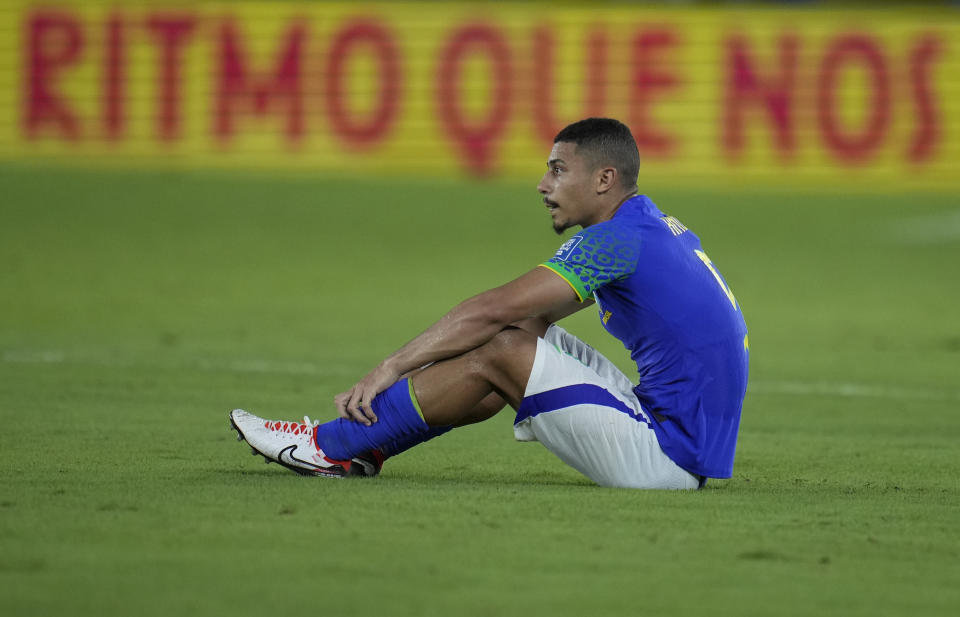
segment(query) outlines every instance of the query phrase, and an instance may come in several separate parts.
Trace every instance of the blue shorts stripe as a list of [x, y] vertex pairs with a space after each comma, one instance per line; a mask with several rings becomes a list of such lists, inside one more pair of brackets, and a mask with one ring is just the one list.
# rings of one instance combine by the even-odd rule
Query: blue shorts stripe
[[641, 415], [637, 415], [634, 410], [617, 398], [603, 387], [593, 384], [574, 384], [532, 395], [524, 398], [517, 412], [515, 424], [527, 418], [548, 412], [577, 405], [592, 405], [608, 407], [624, 413], [649, 426], [649, 421]]

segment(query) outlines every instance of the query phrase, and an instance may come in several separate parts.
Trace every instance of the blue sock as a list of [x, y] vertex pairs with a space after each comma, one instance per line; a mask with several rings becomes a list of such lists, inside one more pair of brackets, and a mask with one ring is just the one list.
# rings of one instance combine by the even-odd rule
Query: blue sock
[[430, 427], [422, 418], [409, 379], [404, 379], [377, 395], [371, 404], [379, 420], [370, 426], [341, 418], [318, 426], [316, 437], [317, 446], [329, 457], [338, 460], [347, 460], [375, 449], [381, 450], [385, 457], [397, 454], [447, 431], [452, 427]]
[[455, 428], [449, 425], [444, 426], [430, 427], [426, 433], [409, 437], [397, 439], [383, 445], [379, 448], [385, 459], [386, 458], [392, 457], [433, 438], [443, 434]]

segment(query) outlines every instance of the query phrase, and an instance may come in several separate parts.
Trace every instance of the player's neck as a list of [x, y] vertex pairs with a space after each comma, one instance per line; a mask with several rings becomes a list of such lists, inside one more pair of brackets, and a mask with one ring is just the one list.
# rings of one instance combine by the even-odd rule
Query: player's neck
[[596, 217], [590, 222], [582, 226], [585, 228], [591, 225], [611, 220], [616, 214], [624, 203], [633, 197], [637, 195], [638, 191], [634, 190], [616, 200], [612, 200], [607, 204], [600, 207]]

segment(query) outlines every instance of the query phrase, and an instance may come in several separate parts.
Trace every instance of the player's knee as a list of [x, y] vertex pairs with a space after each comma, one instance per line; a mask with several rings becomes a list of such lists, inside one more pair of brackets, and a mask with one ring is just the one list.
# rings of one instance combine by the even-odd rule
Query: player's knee
[[495, 391], [501, 395], [504, 400], [515, 407], [519, 406], [536, 355], [537, 337], [528, 332], [518, 329], [508, 329], [499, 333], [486, 343], [470, 353], [463, 369], [492, 384]]
[[498, 364], [512, 360], [520, 356], [535, 354], [537, 337], [527, 331], [516, 328], [507, 328], [498, 333], [487, 343], [480, 348], [481, 354], [488, 363]]
[[488, 342], [469, 352], [462, 357], [467, 361], [460, 367], [465, 375], [474, 375], [492, 382], [502, 382], [504, 375], [512, 375], [526, 366], [531, 364], [536, 353], [536, 345], [537, 337], [526, 331], [515, 328], [507, 328], [496, 335]]

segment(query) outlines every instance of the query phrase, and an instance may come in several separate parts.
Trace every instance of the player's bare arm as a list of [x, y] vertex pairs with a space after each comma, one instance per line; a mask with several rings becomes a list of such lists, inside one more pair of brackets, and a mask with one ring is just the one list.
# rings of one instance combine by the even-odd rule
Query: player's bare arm
[[563, 305], [548, 313], [541, 315], [524, 319], [510, 324], [511, 326], [525, 330], [537, 336], [542, 338], [550, 325], [558, 322], [568, 316], [595, 304], [593, 298], [587, 298], [582, 302], [574, 296], [567, 305]]
[[460, 355], [484, 344], [506, 327], [515, 324], [528, 330], [542, 326], [543, 330], [551, 323], [590, 305], [593, 302], [580, 302], [578, 296], [565, 280], [545, 268], [537, 267], [505, 285], [491, 289], [460, 303], [424, 332], [385, 359], [372, 371], [350, 389], [337, 395], [334, 400], [340, 416], [367, 424], [378, 420], [370, 404], [375, 396], [399, 380], [401, 376], [424, 365]]

